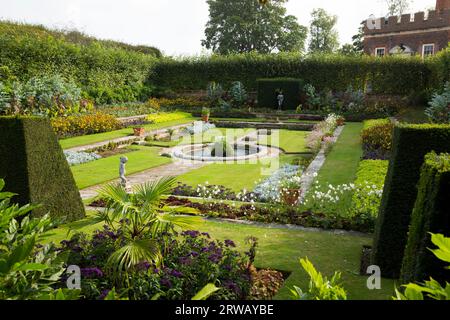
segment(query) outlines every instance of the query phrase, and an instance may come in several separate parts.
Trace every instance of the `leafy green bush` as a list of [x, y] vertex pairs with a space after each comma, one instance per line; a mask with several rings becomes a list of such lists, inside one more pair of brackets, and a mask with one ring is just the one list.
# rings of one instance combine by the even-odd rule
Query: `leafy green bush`
[[229, 91], [229, 94], [231, 98], [231, 103], [234, 108], [240, 108], [246, 103], [247, 99], [247, 93], [242, 83], [238, 81], [234, 81]]
[[92, 114], [76, 115], [65, 117], [57, 117], [51, 119], [51, 124], [56, 134], [61, 138], [105, 132], [116, 130], [121, 128], [121, 124], [114, 116], [99, 112], [97, 112]]
[[[447, 280], [444, 288], [439, 282], [432, 278], [430, 280], [423, 283], [424, 284], [411, 283], [402, 286], [405, 288], [404, 293], [397, 289], [396, 290], [396, 296], [392, 299], [397, 300], [423, 300], [427, 299], [438, 300], [450, 300], [450, 284]], [[441, 234], [431, 234], [431, 242], [438, 247], [438, 249], [429, 249], [441, 262], [450, 263], [450, 239]], [[449, 266], [445, 267], [448, 271]]]
[[399, 124], [394, 129], [392, 153], [376, 227], [372, 257], [373, 263], [379, 266], [383, 271], [383, 275], [387, 277], [396, 277], [400, 276], [400, 270], [407, 239], [408, 228], [410, 223], [411, 216], [417, 195], [417, 185], [420, 175], [420, 169], [424, 161], [425, 155], [433, 150], [437, 152], [450, 152], [450, 125], [424, 124], [420, 125], [406, 124]]
[[[21, 207], [17, 204], [12, 204], [11, 198], [16, 195], [9, 192], [2, 192], [5, 185], [4, 180], [0, 179], [0, 300], [47, 299], [49, 295], [57, 293], [52, 286], [56, 284], [65, 270], [63, 266], [64, 261], [57, 254], [52, 243], [38, 247], [36, 243], [42, 235], [52, 227], [51, 219], [46, 215], [38, 219], [29, 217], [28, 214], [37, 207], [27, 204]], [[72, 294], [78, 294], [78, 290], [73, 290]]]
[[430, 107], [425, 110], [425, 113], [431, 122], [438, 123], [450, 123], [450, 82], [446, 82], [444, 86], [443, 92], [441, 94], [437, 93], [434, 94], [432, 99], [429, 103]]
[[301, 80], [297, 79], [289, 78], [275, 78], [271, 79], [257, 79], [258, 93], [258, 107], [265, 108], [271, 108], [275, 109], [278, 108], [278, 104], [277, 97], [280, 91], [282, 92], [284, 96], [283, 109], [295, 110], [300, 103], [300, 93], [302, 89], [303, 85]]
[[426, 158], [421, 170], [421, 175], [418, 186], [418, 194], [411, 218], [411, 224], [409, 228], [409, 234], [402, 265], [401, 276], [402, 283], [421, 281], [431, 276], [434, 279], [438, 281], [448, 280], [449, 272], [445, 270], [443, 265], [437, 261], [428, 249], [431, 245], [430, 233], [450, 234], [450, 227], [448, 214], [450, 206], [450, 154], [442, 154], [438, 155], [433, 152], [424, 157]]
[[146, 79], [151, 70], [153, 63], [158, 60], [154, 56], [141, 53], [134, 50], [128, 50], [118, 45], [93, 39], [70, 38], [60, 33], [50, 31], [40, 27], [4, 22], [0, 22], [0, 66], [7, 66], [13, 76], [23, 83], [34, 77], [45, 75], [60, 74], [71, 80], [84, 91], [88, 98], [92, 98], [97, 104], [103, 104], [116, 102], [133, 101], [140, 99], [146, 99], [142, 95], [148, 94]]
[[364, 122], [364, 126], [361, 134], [361, 138], [363, 147], [363, 155], [364, 159], [388, 159], [392, 148], [392, 135], [394, 124], [388, 119], [378, 119], [374, 120], [368, 120]]
[[85, 216], [85, 210], [69, 166], [48, 119], [35, 117], [0, 117], [0, 173], [0, 177], [4, 178], [11, 191], [19, 194], [13, 201], [23, 205], [29, 203], [42, 204], [32, 211], [34, 217], [43, 216], [48, 213], [54, 218], [69, 221], [77, 220]]
[[10, 89], [0, 82], [0, 110], [4, 114], [40, 115], [49, 117], [69, 115], [74, 113], [85, 112], [92, 108], [92, 104], [81, 98], [81, 90], [72, 81], [68, 81], [58, 75], [48, 76], [34, 77], [24, 83], [17, 82], [13, 82]]
[[310, 278], [309, 286], [308, 291], [304, 291], [295, 285], [291, 291], [293, 299], [298, 300], [347, 300], [347, 294], [345, 290], [339, 283], [342, 274], [336, 271], [333, 277], [329, 280], [316, 270], [313, 264], [306, 258], [304, 259], [300, 259], [300, 263], [303, 268], [306, 272]]

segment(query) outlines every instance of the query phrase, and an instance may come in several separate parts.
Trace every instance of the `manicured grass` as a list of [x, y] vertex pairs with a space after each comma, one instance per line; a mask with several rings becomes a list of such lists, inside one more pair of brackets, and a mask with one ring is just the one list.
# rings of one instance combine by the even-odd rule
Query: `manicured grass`
[[[238, 192], [244, 189], [251, 191], [255, 187], [255, 183], [262, 179], [266, 178], [282, 165], [290, 162], [299, 157], [292, 155], [281, 155], [280, 159], [263, 159], [264, 162], [259, 162], [255, 164], [245, 163], [247, 164], [231, 163], [219, 163], [211, 164], [201, 168], [194, 170], [182, 175], [178, 176], [177, 181], [196, 187], [199, 184], [204, 184], [207, 182], [214, 185], [223, 185], [237, 192]], [[266, 161], [273, 161], [271, 163]], [[279, 161], [278, 165], [275, 164]]]
[[[319, 271], [329, 277], [336, 271], [342, 271], [342, 284], [347, 291], [349, 299], [390, 299], [395, 285], [392, 280], [382, 279], [382, 290], [368, 290], [366, 286], [367, 277], [359, 276], [359, 261], [362, 245], [371, 244], [371, 237], [362, 235], [337, 235], [330, 232], [317, 232], [259, 227], [242, 225], [224, 222], [217, 222], [207, 221], [199, 227], [200, 231], [209, 232], [212, 237], [220, 240], [231, 239], [236, 243], [238, 250], [244, 251], [248, 249], [245, 240], [249, 235], [258, 238], [258, 245], [255, 263], [257, 267], [274, 269], [291, 272], [290, 276], [283, 287], [275, 298], [280, 299], [290, 299], [289, 289], [294, 285], [307, 288], [309, 279], [299, 264], [299, 258], [308, 257]], [[69, 238], [75, 231], [90, 233], [101, 228], [102, 224], [95, 221], [94, 212], [88, 212], [88, 218], [49, 231], [41, 242], [47, 243], [52, 241], [56, 243]]]
[[318, 179], [320, 185], [326, 185], [331, 184], [335, 185], [353, 182], [355, 179], [357, 170], [362, 154], [362, 150], [360, 138], [360, 133], [364, 124], [360, 123], [348, 123], [345, 127], [338, 140], [329, 154], [322, 168], [319, 172]]
[[[64, 139], [61, 139], [59, 142], [63, 149], [67, 149], [75, 147], [87, 145], [100, 142], [109, 140], [128, 136], [132, 136], [133, 132], [133, 128], [125, 128], [119, 130], [108, 132], [96, 134], [82, 136]], [[187, 119], [176, 120], [162, 123], [154, 124], [149, 124], [144, 126], [146, 130], [150, 131], [169, 127], [183, 124], [187, 124], [191, 122], [196, 120], [196, 118], [185, 118]]]
[[306, 137], [311, 133], [308, 131], [280, 130], [273, 130], [274, 133], [278, 133], [280, 139], [276, 139], [274, 134], [271, 136], [264, 136], [260, 137], [259, 143], [263, 145], [272, 145], [280, 148], [286, 152], [291, 153], [303, 153], [311, 151], [306, 147]]
[[[110, 181], [114, 179], [118, 179], [119, 160], [122, 154], [119, 154], [111, 157], [101, 159], [91, 162], [71, 167], [76, 183], [79, 189], [83, 189], [95, 185]], [[173, 160], [169, 158], [159, 156], [160, 148], [154, 147], [130, 146], [129, 148], [134, 151], [124, 154], [129, 160], [126, 166], [127, 175], [131, 174], [169, 163]]]
[[[272, 123], [277, 121], [273, 119], [257, 118], [211, 118], [211, 121], [219, 121], [240, 122], [267, 122]], [[281, 122], [290, 123], [318, 123], [318, 121], [310, 120], [309, 120], [287, 119], [289, 120], [280, 120]]]

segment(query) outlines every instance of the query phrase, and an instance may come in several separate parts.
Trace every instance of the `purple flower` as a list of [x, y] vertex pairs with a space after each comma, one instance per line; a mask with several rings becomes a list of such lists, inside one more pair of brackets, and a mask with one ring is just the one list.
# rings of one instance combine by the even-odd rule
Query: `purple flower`
[[109, 293], [111, 291], [108, 289], [106, 289], [102, 291], [100, 296], [97, 298], [100, 300], [104, 300]]
[[184, 275], [180, 272], [176, 270], [172, 270], [170, 274], [175, 277], [179, 278], [183, 276]]
[[235, 243], [231, 240], [226, 240], [224, 241], [226, 246], [231, 247], [236, 247]]
[[196, 257], [199, 256], [199, 253], [195, 251], [191, 251], [190, 254], [192, 257]]
[[190, 265], [192, 263], [192, 259], [189, 257], [180, 257], [179, 260], [180, 263], [184, 265]]
[[231, 265], [225, 265], [224, 264], [223, 269], [227, 271], [231, 271], [232, 269]]
[[211, 254], [208, 258], [211, 262], [216, 263], [217, 263], [221, 260], [222, 256], [218, 254], [214, 253], [215, 254]]
[[172, 286], [172, 284], [170, 280], [166, 278], [162, 278], [160, 281], [160, 283], [163, 287], [164, 286], [168, 288], [171, 288]]
[[143, 262], [142, 262], [136, 265], [137, 270], [144, 271], [148, 270], [150, 268], [151, 264], [149, 262], [145, 261]]
[[98, 268], [94, 267], [95, 268], [82, 268], [81, 271], [82, 276], [83, 276], [87, 278], [98, 278], [103, 276], [103, 272]]
[[194, 231], [190, 230], [192, 231], [184, 231], [182, 234], [182, 235], [187, 236], [189, 236], [193, 238], [197, 238], [200, 234], [200, 232], [198, 231]]
[[224, 283], [225, 288], [226, 288], [233, 291], [237, 294], [239, 295], [241, 294], [241, 290], [237, 284], [235, 282], [231, 281], [228, 281]]
[[154, 268], [153, 271], [156, 275], [158, 273], [161, 271], [157, 268]]
[[209, 233], [205, 232], [201, 233], [201, 234], [209, 239], [210, 239], [210, 237]]

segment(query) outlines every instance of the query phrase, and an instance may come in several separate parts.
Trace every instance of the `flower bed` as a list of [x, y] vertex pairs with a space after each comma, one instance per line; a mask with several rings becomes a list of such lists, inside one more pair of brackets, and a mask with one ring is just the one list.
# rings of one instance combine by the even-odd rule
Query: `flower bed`
[[148, 115], [147, 120], [150, 122], [155, 124], [167, 122], [191, 118], [192, 116], [190, 113], [182, 112], [165, 113], [161, 112], [163, 113], [157, 113]]
[[76, 115], [65, 117], [51, 118], [51, 124], [56, 134], [61, 138], [71, 137], [75, 136], [99, 133], [113, 131], [121, 128], [121, 124], [114, 116], [98, 112], [94, 114]]
[[77, 165], [94, 161], [102, 158], [101, 156], [95, 153], [81, 152], [68, 151], [64, 151], [64, 154], [70, 166], [74, 166]]
[[284, 179], [293, 177], [294, 176], [299, 176], [299, 172], [302, 167], [295, 165], [285, 165], [272, 174], [272, 175], [256, 185], [253, 191], [257, 197], [258, 201], [267, 202], [281, 202], [282, 200], [280, 196], [280, 186]]

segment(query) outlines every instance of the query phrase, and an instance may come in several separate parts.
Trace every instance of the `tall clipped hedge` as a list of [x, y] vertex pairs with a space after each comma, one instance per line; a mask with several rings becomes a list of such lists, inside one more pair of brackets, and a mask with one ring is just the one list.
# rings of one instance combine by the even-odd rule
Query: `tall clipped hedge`
[[[338, 55], [303, 56], [295, 53], [270, 54], [266, 55], [251, 53], [225, 56], [200, 57], [177, 59], [162, 59], [155, 65], [151, 81], [157, 85], [173, 89], [192, 90], [204, 89], [210, 81], [219, 82], [226, 86], [233, 81], [240, 80], [249, 90], [256, 90], [258, 78], [277, 78], [282, 77], [299, 78], [319, 89], [329, 89], [343, 91], [350, 85], [356, 89], [365, 89], [369, 82], [374, 93], [393, 94], [411, 94], [425, 91], [432, 77], [431, 65], [438, 65], [434, 60], [426, 63], [418, 58], [406, 58], [386, 57], [382, 59], [368, 56], [353, 57]], [[435, 68], [436, 72], [440, 68]]]
[[412, 215], [407, 245], [403, 259], [401, 274], [401, 279], [403, 283], [416, 282], [420, 282], [431, 277], [439, 281], [450, 280], [450, 270], [446, 270], [444, 264], [428, 249], [433, 247], [430, 233], [450, 235], [450, 153], [438, 155], [434, 152], [427, 155], [421, 171], [421, 175], [418, 187], [418, 195]]
[[417, 195], [417, 185], [420, 175], [420, 169], [424, 161], [425, 155], [433, 150], [437, 152], [450, 152], [450, 125], [444, 125], [424, 124], [420, 125], [400, 124], [394, 128], [392, 153], [376, 227], [372, 255], [372, 263], [380, 267], [384, 277], [397, 278], [400, 274], [401, 265], [407, 240], [407, 235], [413, 209]]
[[51, 127], [48, 119], [35, 117], [0, 117], [0, 177], [4, 179], [8, 190], [19, 195], [12, 199], [23, 205], [28, 203], [41, 204], [40, 208], [33, 210], [33, 216], [38, 217], [48, 213], [55, 218], [61, 218], [68, 222], [84, 217], [85, 213], [83, 204], [68, 164], [56, 137]]
[[303, 85], [302, 81], [300, 79], [282, 78], [276, 78], [274, 79], [258, 79], [257, 82], [258, 102], [258, 106], [264, 108], [278, 108], [278, 99], [277, 101], [278, 90], [281, 90], [284, 96], [283, 109], [296, 109], [300, 103], [300, 93], [302, 89]]
[[91, 41], [84, 43], [76, 43], [54, 33], [24, 25], [0, 22], [0, 66], [6, 66], [19, 81], [23, 82], [35, 76], [39, 76], [43, 74], [59, 74], [76, 82], [90, 98], [95, 99], [97, 103], [107, 103], [137, 100], [147, 92], [146, 81], [151, 70], [153, 63], [158, 59], [150, 55], [141, 53], [112, 46], [100, 41]]

